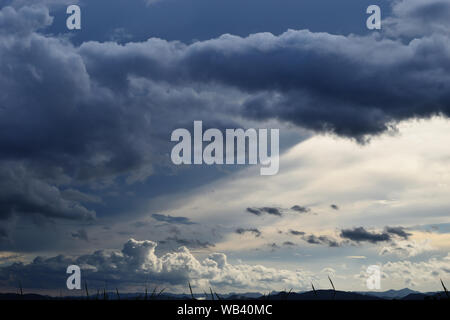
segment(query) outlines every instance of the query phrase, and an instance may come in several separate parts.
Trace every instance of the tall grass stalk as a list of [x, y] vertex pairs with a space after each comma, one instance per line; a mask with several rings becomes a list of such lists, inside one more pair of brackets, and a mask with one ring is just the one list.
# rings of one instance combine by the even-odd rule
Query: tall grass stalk
[[443, 279], [440, 279], [441, 283], [442, 286], [447, 297], [448, 298], [450, 298], [449, 295], [448, 291], [442, 280]]
[[89, 293], [88, 288], [87, 281], [85, 281], [85, 287], [86, 299], [89, 300]]
[[190, 282], [188, 282], [189, 287], [192, 300], [196, 300], [193, 294], [192, 288]]
[[333, 299], [335, 298], [336, 294], [335, 286], [334, 285], [329, 275], [328, 278], [331, 284], [333, 291]]

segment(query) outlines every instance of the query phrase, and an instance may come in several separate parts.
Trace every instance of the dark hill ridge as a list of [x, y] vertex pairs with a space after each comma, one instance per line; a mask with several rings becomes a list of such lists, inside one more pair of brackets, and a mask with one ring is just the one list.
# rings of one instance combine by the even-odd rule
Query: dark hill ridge
[[[264, 295], [256, 293], [239, 293], [223, 294], [219, 295], [222, 300], [338, 300], [359, 300], [363, 301], [376, 300], [435, 300], [448, 299], [446, 292], [437, 292], [421, 293], [406, 288], [399, 290], [391, 290], [383, 292], [354, 292], [327, 290], [321, 290], [302, 292], [273, 292], [269, 295]], [[0, 293], [0, 300], [86, 300], [85, 296], [54, 297], [36, 294], [26, 294], [22, 295], [13, 293]], [[177, 294], [165, 293], [160, 296], [151, 298], [149, 295], [147, 300], [191, 300], [191, 296], [186, 294]], [[145, 300], [143, 293], [124, 293], [119, 295], [122, 300]], [[116, 300], [117, 296], [115, 292], [106, 292], [107, 300]], [[103, 300], [103, 295], [97, 296], [91, 295], [88, 300]], [[193, 294], [197, 300], [205, 300], [205, 295], [199, 294]], [[207, 300], [212, 299], [208, 295]]]
[[23, 294], [23, 295], [11, 293], [0, 293], [0, 300], [4, 300], [2, 301], [9, 300], [51, 300], [56, 299], [56, 298], [48, 296], [36, 294]]
[[401, 299], [411, 294], [421, 293], [420, 292], [412, 290], [408, 288], [403, 288], [405, 289], [395, 290], [391, 289], [391, 290], [379, 292], [380, 291], [374, 291], [356, 292], [361, 294], [374, 296], [386, 299]]
[[271, 295], [267, 297], [263, 297], [259, 299], [276, 300], [383, 300], [382, 298], [374, 296], [366, 295], [354, 292], [337, 291], [329, 290], [316, 290], [315, 292], [311, 291], [300, 293], [293, 293], [281, 292], [275, 295]]

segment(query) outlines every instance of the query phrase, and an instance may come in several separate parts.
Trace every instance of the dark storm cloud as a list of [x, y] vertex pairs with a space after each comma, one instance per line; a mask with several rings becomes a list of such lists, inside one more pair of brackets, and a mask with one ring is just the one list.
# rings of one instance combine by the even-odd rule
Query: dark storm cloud
[[156, 214], [152, 214], [152, 218], [158, 221], [165, 222], [172, 224], [180, 224], [189, 225], [196, 224], [193, 222], [189, 219], [185, 217], [175, 217], [168, 215]]
[[234, 231], [238, 234], [240, 234], [251, 233], [255, 235], [255, 237], [259, 237], [261, 234], [261, 232], [256, 228], [239, 228]]
[[[194, 90], [127, 76], [126, 87], [100, 86], [100, 79], [96, 79], [86, 69], [86, 62], [75, 47], [65, 40], [36, 33], [52, 21], [47, 8], [38, 5], [5, 7], [0, 10], [0, 133], [0, 219], [8, 219], [13, 215], [79, 220], [92, 219], [97, 214], [86, 206], [101, 201], [100, 197], [76, 190], [81, 184], [99, 191], [110, 186], [122, 177], [125, 184], [143, 181], [155, 172], [154, 163], [165, 165], [171, 160], [165, 156], [170, 150], [169, 140], [171, 129], [189, 124], [186, 107], [193, 113], [192, 117], [207, 119], [194, 111], [199, 109], [209, 115], [218, 114], [206, 111], [213, 106], [210, 94], [199, 93]], [[217, 105], [221, 104], [219, 89], [214, 98]]]
[[397, 236], [404, 239], [408, 239], [411, 234], [406, 232], [403, 227], [387, 227], [381, 232], [374, 232], [368, 231], [363, 227], [358, 227], [351, 229], [345, 229], [341, 230], [340, 236], [346, 239], [357, 242], [368, 242], [375, 243], [382, 242], [391, 241], [394, 236]]
[[[227, 35], [217, 39], [187, 46], [156, 40], [141, 44], [122, 47], [92, 43], [82, 45], [80, 52], [86, 58], [88, 70], [104, 84], [110, 86], [111, 78], [116, 83], [125, 83], [129, 73], [147, 77], [151, 73], [155, 79], [168, 81], [182, 70], [187, 71], [177, 77], [177, 81], [211, 82], [218, 81], [224, 85], [233, 86], [252, 94], [243, 105], [243, 115], [256, 119], [276, 118], [319, 131], [330, 131], [345, 136], [360, 138], [366, 135], [377, 134], [387, 130], [397, 121], [415, 117], [426, 117], [439, 113], [447, 114], [447, 78], [444, 74], [418, 81], [411, 71], [411, 66], [422, 66], [416, 71], [424, 74], [441, 67], [446, 55], [446, 48], [424, 39], [407, 46], [391, 40], [368, 37], [346, 37], [323, 34], [318, 35], [305, 31], [290, 31], [278, 37], [268, 34], [259, 34], [243, 38]], [[435, 51], [442, 59], [428, 61], [421, 53]], [[139, 69], [133, 67], [128, 58], [131, 54], [138, 61]], [[101, 64], [105, 48], [113, 53]], [[391, 52], [391, 59], [386, 61], [382, 52]]]
[[64, 198], [58, 188], [46, 182], [32, 174], [23, 166], [12, 163], [8, 163], [0, 168], [0, 220], [4, 220], [15, 214], [31, 216], [40, 216], [50, 218], [57, 218], [73, 220], [93, 220], [95, 217], [95, 212], [86, 208], [77, 202], [70, 200]]
[[304, 207], [305, 206], [293, 205], [295, 206], [291, 207], [291, 210], [301, 213], [306, 213], [310, 212], [310, 208]]
[[[408, 8], [408, 1], [394, 2], [394, 16], [388, 21], [389, 31], [365, 36], [344, 36], [291, 30], [276, 36], [270, 33], [260, 33], [244, 37], [226, 35], [207, 41], [199, 41], [189, 45], [157, 39], [123, 45], [111, 42], [87, 42], [75, 47], [67, 39], [39, 33], [53, 21], [44, 5], [58, 1], [39, 1], [38, 5], [26, 6], [33, 1], [14, 1], [14, 7], [2, 7], [0, 12], [0, 164], [2, 179], [0, 183], [0, 219], [5, 220], [17, 215], [76, 220], [93, 219], [96, 213], [80, 200], [69, 196], [61, 190], [76, 189], [80, 185], [101, 189], [117, 183], [131, 184], [145, 180], [157, 171], [170, 165], [168, 137], [174, 128], [190, 127], [194, 118], [231, 127], [230, 114], [248, 120], [277, 120], [319, 132], [327, 132], [364, 141], [366, 137], [390, 130], [401, 120], [450, 114], [450, 51], [447, 19], [443, 17], [448, 7], [441, 1], [415, 0]], [[414, 34], [414, 41], [404, 41], [405, 34]], [[281, 210], [275, 210], [264, 213], [281, 215]]]
[[[78, 155], [79, 177], [84, 178], [113, 175], [133, 169], [138, 171], [150, 158], [144, 147], [153, 148], [142, 136], [142, 132], [166, 132], [167, 121], [147, 123], [158, 112], [165, 114], [163, 105], [171, 105], [170, 127], [184, 119], [174, 96], [166, 97], [157, 88], [168, 83], [172, 88], [207, 85], [213, 83], [238, 89], [248, 98], [243, 105], [234, 105], [231, 109], [240, 111], [243, 116], [255, 119], [279, 119], [312, 129], [360, 139], [366, 135], [377, 134], [387, 130], [397, 121], [415, 117], [426, 117], [440, 113], [448, 115], [448, 88], [446, 36], [436, 32], [432, 38], [419, 38], [408, 44], [381, 37], [338, 36], [291, 30], [279, 36], [268, 33], [255, 34], [245, 38], [227, 35], [209, 41], [197, 42], [191, 45], [154, 39], [141, 43], [132, 43], [122, 46], [112, 43], [87, 42], [77, 48], [59, 39], [38, 36], [32, 32], [49, 23], [48, 13], [43, 9], [25, 9], [22, 11], [4, 7], [0, 21], [5, 25], [20, 24], [20, 29], [30, 32], [30, 39], [13, 39], [13, 46], [1, 48], [5, 65], [18, 65], [14, 73], [2, 67], [2, 88], [10, 92], [4, 105], [17, 104], [16, 108], [6, 108], [5, 116], [40, 134], [32, 137], [24, 132], [12, 149], [10, 129], [5, 131], [0, 145], [5, 152], [38, 156], [45, 152], [61, 158], [63, 143], [57, 137], [64, 137], [65, 152]], [[180, 90], [178, 103], [193, 105], [203, 104], [193, 99], [189, 101], [188, 90]], [[43, 123], [18, 117], [33, 109], [40, 120], [47, 118]], [[95, 166], [89, 165], [95, 150], [105, 160]], [[145, 178], [152, 169], [148, 167], [131, 179]], [[31, 47], [21, 48], [20, 42], [31, 39]], [[26, 105], [35, 105], [37, 100], [39, 108], [30, 109]], [[23, 51], [19, 53], [8, 50], [14, 47]], [[428, 58], [427, 52], [433, 52], [433, 59]], [[395, 23], [400, 24], [398, 17], [393, 17]], [[385, 52], [390, 52], [389, 59], [385, 59]], [[145, 97], [151, 99], [142, 105]], [[18, 109], [25, 112], [14, 113]], [[5, 122], [1, 127], [8, 128]]]

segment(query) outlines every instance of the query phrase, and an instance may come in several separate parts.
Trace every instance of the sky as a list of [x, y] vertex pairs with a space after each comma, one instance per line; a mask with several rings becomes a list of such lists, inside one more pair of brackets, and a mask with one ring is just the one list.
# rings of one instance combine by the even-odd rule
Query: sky
[[[367, 267], [374, 264], [382, 268], [381, 290], [408, 288], [421, 291], [440, 291], [440, 279], [450, 284], [450, 152], [447, 147], [450, 136], [450, 57], [449, 34], [450, 0], [341, 0], [257, 0], [62, 1], [50, 0], [0, 0], [0, 292], [16, 292], [19, 282], [29, 292], [56, 294], [66, 289], [66, 267], [75, 263], [81, 267], [82, 280], [97, 288], [105, 286], [131, 292], [142, 291], [147, 284], [175, 293], [186, 292], [188, 281], [199, 293], [211, 287], [220, 293], [283, 290], [302, 291], [329, 287], [328, 275], [339, 290], [366, 291]], [[280, 162], [278, 175], [260, 176], [260, 165], [173, 165], [171, 132], [179, 127], [193, 131], [193, 121], [202, 120], [204, 128], [268, 128], [280, 131]], [[82, 30], [66, 29], [66, 7], [78, 3], [82, 13]], [[381, 6], [382, 30], [367, 30], [367, 8], [372, 3]]]

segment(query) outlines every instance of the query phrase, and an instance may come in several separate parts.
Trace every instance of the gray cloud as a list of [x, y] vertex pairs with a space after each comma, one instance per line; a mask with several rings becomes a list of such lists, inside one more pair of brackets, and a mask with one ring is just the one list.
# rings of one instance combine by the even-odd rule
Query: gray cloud
[[268, 214], [272, 215], [281, 216], [282, 214], [279, 208], [273, 207], [264, 207], [259, 209], [261, 210], [261, 211]]
[[389, 227], [389, 226], [385, 228], [385, 232], [390, 233], [388, 234], [396, 235], [404, 239], [408, 239], [411, 234], [411, 233], [406, 232], [404, 227]]
[[258, 216], [262, 215], [262, 211], [260, 209], [256, 208], [247, 208], [246, 211], [253, 214]]
[[258, 237], [262, 234], [261, 233], [257, 228], [239, 228], [234, 231], [238, 234], [252, 233], [256, 236], [254, 237]]
[[289, 233], [296, 236], [303, 235], [305, 235], [305, 232], [294, 230], [290, 230]]
[[[289, 211], [289, 209], [285, 209], [276, 207], [247, 207], [246, 211], [255, 215], [260, 216], [265, 213], [271, 215], [279, 216], [280, 218], [283, 214], [283, 211]], [[290, 210], [299, 213], [307, 213], [311, 211], [311, 209], [303, 206], [297, 205], [295, 205], [290, 208]]]
[[189, 225], [196, 224], [193, 222], [189, 219], [185, 217], [175, 217], [168, 215], [156, 214], [152, 214], [152, 218], [158, 221], [165, 222], [172, 224], [180, 224]]
[[411, 234], [406, 232], [403, 227], [386, 227], [383, 232], [374, 232], [368, 231], [363, 227], [358, 227], [351, 229], [345, 229], [341, 230], [340, 236], [346, 239], [357, 242], [369, 242], [374, 243], [390, 241], [392, 240], [393, 236], [397, 236], [404, 239], [408, 239]]
[[387, 233], [384, 232], [380, 233], [370, 232], [365, 229], [362, 227], [356, 227], [358, 228], [348, 229], [343, 229], [340, 234], [341, 237], [344, 238], [357, 242], [363, 242], [365, 241], [374, 243], [387, 241], [391, 240], [391, 236]]
[[317, 236], [313, 234], [308, 234], [310, 235], [305, 235], [301, 238], [307, 242], [311, 244], [315, 244], [326, 245], [330, 247], [339, 247], [340, 245], [341, 244], [334, 239], [333, 239], [327, 236], [322, 236], [324, 235]]
[[312, 244], [325, 245], [331, 247], [337, 247], [341, 246], [342, 243], [339, 242], [333, 238], [327, 236], [321, 235], [308, 234], [302, 231], [293, 230], [289, 230], [289, 234], [293, 235], [294, 236], [300, 236], [301, 238], [302, 239], [308, 243]]
[[310, 208], [304, 207], [305, 206], [293, 205], [295, 206], [291, 207], [291, 210], [301, 213], [306, 213], [310, 212]]
[[280, 208], [272, 207], [262, 207], [258, 208], [255, 207], [251, 208], [247, 208], [246, 211], [255, 215], [259, 216], [263, 214], [264, 213], [266, 213], [270, 215], [281, 216], [282, 214], [281, 210]]

